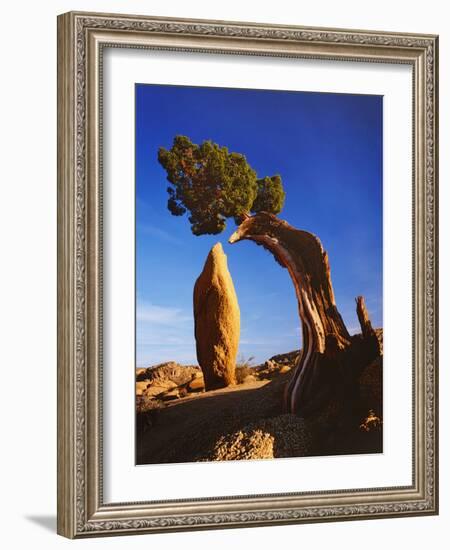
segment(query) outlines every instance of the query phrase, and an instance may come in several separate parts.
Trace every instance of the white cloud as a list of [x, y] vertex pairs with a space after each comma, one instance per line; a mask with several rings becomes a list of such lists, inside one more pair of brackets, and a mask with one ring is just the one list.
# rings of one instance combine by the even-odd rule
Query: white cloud
[[192, 314], [181, 308], [158, 305], [137, 300], [137, 324], [136, 328], [137, 360], [137, 366], [147, 366], [156, 364], [166, 361], [177, 361], [182, 363], [191, 364], [195, 362], [195, 341], [193, 331], [193, 319]]
[[138, 322], [143, 322], [158, 325], [178, 325], [178, 324], [192, 321], [192, 315], [188, 315], [182, 309], [168, 306], [155, 305], [150, 303], [138, 302], [137, 307], [136, 318]]

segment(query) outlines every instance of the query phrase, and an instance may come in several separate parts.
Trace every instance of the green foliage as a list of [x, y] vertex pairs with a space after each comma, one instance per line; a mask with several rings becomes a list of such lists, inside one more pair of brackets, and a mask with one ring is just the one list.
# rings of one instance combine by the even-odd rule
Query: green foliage
[[274, 213], [280, 213], [285, 197], [280, 176], [257, 180], [256, 173], [249, 165], [244, 155], [228, 151], [227, 147], [222, 147], [211, 141], [205, 141], [200, 145], [195, 144], [186, 136], [176, 135], [172, 148], [168, 150], [162, 147], [158, 150], [158, 160], [167, 173], [167, 179], [171, 185], [167, 189], [169, 195], [168, 208], [173, 215], [180, 216], [188, 212], [192, 232], [196, 235], [221, 233], [225, 228], [227, 218], [234, 218], [238, 224], [246, 213], [264, 210]]
[[285, 199], [285, 194], [280, 175], [276, 175], [271, 177], [267, 177], [257, 180], [257, 195], [251, 209], [253, 213], [261, 212], [263, 211], [275, 214], [280, 213], [284, 205]]

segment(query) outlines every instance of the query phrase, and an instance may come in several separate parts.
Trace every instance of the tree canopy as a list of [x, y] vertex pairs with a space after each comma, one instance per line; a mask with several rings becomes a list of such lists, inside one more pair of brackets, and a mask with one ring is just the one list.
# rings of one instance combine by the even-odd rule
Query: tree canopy
[[158, 160], [167, 173], [167, 179], [171, 185], [166, 189], [169, 195], [168, 208], [173, 215], [180, 216], [188, 212], [192, 232], [196, 235], [220, 233], [226, 228], [226, 218], [233, 218], [238, 225], [246, 214], [264, 211], [277, 214], [282, 210], [286, 198], [280, 175], [258, 179], [256, 174], [242, 154], [228, 151], [228, 149], [209, 140], [199, 145], [192, 143], [188, 137], [177, 135], [170, 150], [160, 147], [158, 154]]

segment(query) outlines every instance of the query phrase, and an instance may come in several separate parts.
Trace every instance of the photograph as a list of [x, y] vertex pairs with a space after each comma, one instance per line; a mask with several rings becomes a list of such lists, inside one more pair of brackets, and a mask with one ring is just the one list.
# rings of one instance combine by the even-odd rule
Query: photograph
[[450, 175], [450, 133], [449, 71], [439, 69], [439, 59], [450, 59], [448, 4], [434, 0], [403, 3], [381, 0], [370, 6], [356, 0], [303, 2], [184, 1], [21, 0], [2, 4], [2, 150], [2, 261], [1, 277], [2, 345], [2, 537], [4, 549], [63, 550], [78, 539], [83, 550], [109, 548], [183, 550], [275, 550], [282, 544], [333, 550], [388, 550], [396, 543], [408, 550], [441, 549], [450, 532], [449, 431], [441, 420], [450, 417], [450, 348], [444, 344], [449, 322], [450, 291], [444, 280], [450, 271], [450, 185], [438, 185]]
[[136, 412], [135, 435], [136, 465], [372, 454], [383, 452], [383, 96], [377, 95], [153, 84], [141, 82], [135, 84], [135, 365]]
[[360, 25], [313, 26], [298, 20], [265, 23], [237, 20], [69, 11], [58, 16], [57, 67], [57, 249], [57, 406], [57, 533], [68, 538], [80, 538], [435, 515], [439, 512], [438, 445], [438, 35], [428, 26], [420, 33], [397, 26], [375, 31]]

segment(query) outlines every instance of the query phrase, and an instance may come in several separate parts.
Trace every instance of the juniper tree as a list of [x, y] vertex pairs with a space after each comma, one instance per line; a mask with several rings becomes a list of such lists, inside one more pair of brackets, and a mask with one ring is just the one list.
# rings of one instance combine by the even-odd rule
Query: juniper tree
[[192, 232], [196, 235], [221, 233], [225, 228], [227, 218], [233, 218], [238, 225], [249, 214], [264, 211], [277, 214], [282, 210], [286, 198], [280, 175], [258, 179], [255, 171], [249, 164], [243, 154], [228, 151], [227, 147], [221, 146], [209, 140], [197, 145], [185, 136], [177, 135], [170, 149], [160, 148], [158, 152], [158, 160], [166, 171], [168, 180], [171, 185], [166, 189], [169, 195], [168, 208], [173, 215], [180, 216], [188, 212]]
[[171, 149], [159, 148], [158, 160], [165, 169], [170, 183], [168, 207], [173, 215], [180, 216], [188, 212], [192, 231], [196, 235], [221, 233], [225, 228], [227, 219], [233, 217], [238, 226], [229, 239], [230, 243], [251, 240], [267, 249], [281, 265], [287, 269], [294, 285], [302, 328], [302, 352], [284, 395], [285, 411], [305, 416], [320, 415], [323, 411], [334, 410], [343, 418], [349, 418], [356, 423], [366, 404], [359, 393], [358, 386], [361, 374], [381, 353], [378, 337], [370, 322], [363, 297], [357, 297], [357, 312], [362, 331], [360, 335], [351, 336], [338, 310], [335, 300], [328, 257], [319, 238], [311, 233], [293, 227], [276, 216], [282, 209], [286, 197], [280, 175], [258, 179], [256, 173], [242, 154], [231, 152], [208, 140], [197, 146], [186, 136], [176, 136]]

